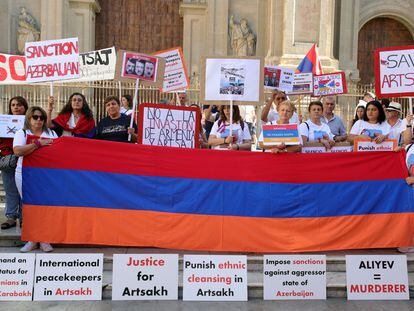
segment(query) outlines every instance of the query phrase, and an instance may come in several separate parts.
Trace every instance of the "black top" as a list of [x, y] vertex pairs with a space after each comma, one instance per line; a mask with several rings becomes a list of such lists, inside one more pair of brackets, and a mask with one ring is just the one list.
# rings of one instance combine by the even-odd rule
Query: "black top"
[[[123, 142], [128, 142], [128, 128], [130, 125], [130, 117], [123, 114], [122, 113], [118, 119], [112, 119], [108, 116], [102, 119], [98, 124], [96, 134], [96, 138], [99, 139], [112, 141]], [[133, 126], [136, 133], [137, 131], [137, 126], [134, 121]]]

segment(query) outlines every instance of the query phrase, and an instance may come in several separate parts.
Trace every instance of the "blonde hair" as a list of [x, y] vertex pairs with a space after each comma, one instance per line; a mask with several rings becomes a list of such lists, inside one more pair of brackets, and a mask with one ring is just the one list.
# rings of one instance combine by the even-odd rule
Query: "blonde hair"
[[287, 106], [291, 109], [292, 113], [292, 115], [295, 111], [296, 110], [294, 105], [290, 100], [286, 100], [280, 103], [279, 104], [277, 110], [279, 110], [282, 105]]
[[26, 113], [25, 117], [24, 126], [23, 128], [26, 130], [32, 130], [30, 122], [32, 117], [33, 116], [35, 111], [39, 111], [41, 114], [43, 118], [42, 132], [47, 132], [49, 131], [47, 127], [47, 115], [45, 111], [45, 110], [38, 106], [32, 106], [34, 107], [30, 107]]

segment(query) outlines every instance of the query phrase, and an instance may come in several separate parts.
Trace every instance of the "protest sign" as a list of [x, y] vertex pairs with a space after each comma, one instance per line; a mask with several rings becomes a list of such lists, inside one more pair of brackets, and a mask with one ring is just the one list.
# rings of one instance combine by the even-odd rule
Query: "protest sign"
[[140, 104], [140, 119], [138, 131], [138, 142], [145, 145], [177, 147], [184, 148], [198, 148], [199, 144], [200, 118], [200, 110], [196, 107], [191, 107], [173, 106], [158, 104]]
[[247, 301], [247, 257], [242, 255], [238, 256], [230, 255], [184, 255], [183, 272], [183, 300], [200, 301]]
[[34, 301], [78, 300], [101, 300], [102, 296], [103, 254], [37, 254], [36, 259], [36, 264], [34, 290]]
[[209, 57], [201, 60], [203, 65], [201, 75], [201, 99], [206, 102], [211, 101], [228, 101], [232, 100], [236, 102], [247, 104], [257, 104], [263, 102], [264, 98], [263, 85], [264, 85], [263, 72], [263, 63], [262, 59], [256, 58], [247, 58], [249, 57], [235, 59], [230, 57]]
[[382, 151], [393, 151], [397, 146], [397, 140], [393, 139], [387, 139], [382, 142], [382, 143], [378, 144], [373, 141], [370, 139], [356, 139], [354, 142], [354, 148], [353, 148], [355, 152], [361, 152]]
[[404, 46], [380, 48], [375, 51], [375, 83], [376, 93], [378, 97], [391, 97], [414, 96], [414, 45], [409, 46]]
[[298, 129], [298, 124], [284, 124], [280, 125], [274, 124], [276, 125], [262, 125], [263, 133], [263, 144], [268, 146], [271, 145], [275, 145], [283, 143], [286, 145], [299, 145], [300, 143]]
[[346, 255], [346, 268], [347, 294], [348, 300], [409, 300], [409, 290], [407, 266], [407, 257], [404, 255]]
[[293, 84], [294, 70], [289, 69], [277, 66], [264, 66], [264, 86], [269, 89], [277, 89], [288, 93], [292, 92]]
[[326, 147], [321, 144], [317, 144], [319, 145], [311, 145], [313, 146], [304, 145], [301, 150], [302, 153], [323, 153], [327, 152]]
[[336, 142], [334, 146], [330, 149], [326, 149], [326, 148], [322, 143], [316, 142], [306, 142], [302, 148], [302, 153], [337, 153], [350, 152], [354, 149], [353, 148], [348, 142]]
[[33, 278], [34, 272], [35, 254], [0, 254], [0, 301], [31, 301], [33, 293]]
[[291, 95], [309, 94], [313, 93], [313, 74], [311, 73], [297, 73], [293, 75], [293, 80], [292, 91], [287, 93]]
[[25, 43], [26, 68], [27, 82], [42, 82], [49, 81], [66, 80], [80, 77], [78, 38], [68, 38], [70, 39], [51, 40], [45, 41], [31, 42]]
[[178, 48], [174, 48], [154, 53], [155, 56], [161, 57], [165, 59], [165, 69], [162, 89], [160, 90], [163, 92], [170, 92], [180, 90], [187, 89], [189, 85], [189, 80], [182, 52], [181, 47], [176, 47]]
[[26, 83], [26, 75], [25, 71], [26, 61], [26, 57], [18, 55], [0, 54], [0, 84], [19, 84]]
[[263, 261], [264, 277], [263, 287], [264, 285], [264, 300], [273, 300], [318, 299], [326, 299], [326, 255], [265, 255]]
[[25, 115], [0, 115], [0, 137], [5, 138], [14, 138], [15, 133], [20, 129], [22, 129], [24, 125]]
[[94, 51], [79, 54], [80, 56], [79, 60], [80, 66], [80, 78], [71, 80], [66, 82], [84, 82], [88, 81], [109, 80], [113, 80], [115, 75], [116, 63], [116, 54], [115, 47], [108, 48]]
[[317, 97], [322, 96], [341, 94], [347, 93], [347, 89], [346, 80], [344, 72], [337, 72], [333, 73], [318, 75], [313, 76], [313, 96]]
[[113, 265], [112, 299], [115, 300], [178, 300], [178, 255], [174, 254], [114, 254]]

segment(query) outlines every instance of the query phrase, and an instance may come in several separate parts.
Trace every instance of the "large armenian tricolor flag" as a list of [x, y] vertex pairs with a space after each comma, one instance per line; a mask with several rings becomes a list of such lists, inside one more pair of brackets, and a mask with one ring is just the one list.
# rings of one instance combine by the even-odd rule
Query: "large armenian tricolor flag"
[[21, 239], [59, 243], [73, 243], [130, 246], [149, 246], [180, 249], [226, 251], [275, 252], [314, 251], [341, 249], [397, 247], [410, 244], [414, 229], [413, 220], [414, 203], [412, 189], [405, 183], [406, 171], [403, 153], [385, 152], [314, 154], [277, 154], [229, 151], [196, 150], [156, 147], [73, 138], [60, 138], [51, 146], [40, 149], [24, 159], [23, 178], [24, 225]]
[[323, 74], [323, 71], [321, 63], [320, 63], [318, 50], [316, 44], [315, 43], [307, 53], [298, 66], [296, 70], [296, 73], [313, 73], [314, 75], [318, 75]]

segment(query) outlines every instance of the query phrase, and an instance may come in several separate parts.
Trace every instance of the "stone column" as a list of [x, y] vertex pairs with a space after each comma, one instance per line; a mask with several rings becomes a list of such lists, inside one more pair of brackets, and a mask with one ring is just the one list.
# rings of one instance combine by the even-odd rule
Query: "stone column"
[[68, 0], [41, 0], [41, 40], [47, 40], [58, 39], [67, 37], [68, 31], [68, 18], [69, 4]]

